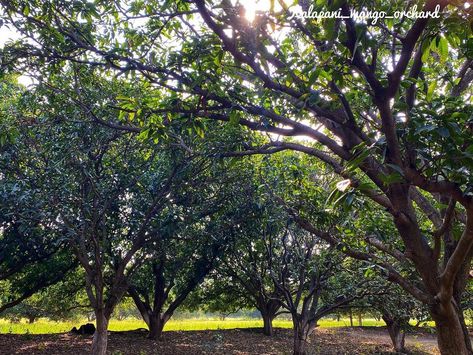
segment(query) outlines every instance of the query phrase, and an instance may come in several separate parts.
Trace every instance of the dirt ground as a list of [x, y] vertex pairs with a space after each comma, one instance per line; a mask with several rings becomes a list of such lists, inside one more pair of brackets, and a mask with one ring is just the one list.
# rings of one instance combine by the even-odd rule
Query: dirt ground
[[[146, 338], [146, 331], [124, 332], [110, 332], [109, 343], [109, 353], [113, 355], [140, 355], [163, 354], [171, 355], [208, 354], [291, 354], [291, 329], [276, 329], [274, 337], [265, 337], [259, 329], [237, 329], [235, 330], [203, 331], [165, 332], [161, 341], [153, 341]], [[386, 330], [382, 328], [326, 328], [316, 330], [311, 339], [309, 354], [339, 355], [344, 354], [395, 354], [391, 347], [389, 337]], [[45, 354], [49, 355], [70, 354], [87, 354], [91, 344], [91, 337], [67, 334], [30, 335], [0, 334], [0, 354]], [[419, 333], [407, 335], [407, 346], [412, 354], [439, 354], [437, 349], [435, 336], [429, 334]]]

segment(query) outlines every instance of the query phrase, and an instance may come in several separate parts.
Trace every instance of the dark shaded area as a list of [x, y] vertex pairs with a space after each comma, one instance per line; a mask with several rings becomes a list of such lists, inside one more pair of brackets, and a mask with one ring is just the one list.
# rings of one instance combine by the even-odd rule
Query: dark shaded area
[[[133, 355], [142, 353], [178, 355], [191, 354], [289, 354], [292, 350], [292, 330], [275, 328], [273, 337], [268, 337], [263, 334], [261, 329], [242, 329], [210, 331], [188, 331], [164, 332], [160, 341], [151, 340], [147, 338], [147, 332], [139, 330], [123, 332], [110, 332], [108, 352]], [[386, 328], [326, 328], [317, 330], [310, 338], [308, 349], [309, 353], [329, 355], [342, 354], [396, 354], [393, 350]], [[89, 354], [92, 341], [90, 337], [78, 336], [70, 333], [60, 334], [34, 335], [0, 334], [0, 354], [42, 354], [46, 355], [67, 354]], [[416, 337], [407, 335], [407, 348], [410, 354], [420, 355], [439, 354], [436, 350], [436, 340], [434, 335], [418, 333]]]
[[96, 329], [94, 324], [90, 323], [86, 323], [88, 324], [81, 325], [78, 330], [76, 327], [73, 327], [70, 332], [74, 334], [87, 335], [93, 335]]

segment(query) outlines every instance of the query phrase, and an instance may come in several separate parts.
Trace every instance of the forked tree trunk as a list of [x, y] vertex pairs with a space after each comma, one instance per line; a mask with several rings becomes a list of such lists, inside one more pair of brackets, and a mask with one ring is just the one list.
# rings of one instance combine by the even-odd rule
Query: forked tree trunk
[[108, 338], [108, 334], [107, 332], [109, 319], [105, 315], [103, 310], [99, 310], [95, 312], [96, 320], [96, 329], [93, 338], [92, 347], [92, 351], [91, 351], [93, 355], [104, 355], [106, 354]]
[[388, 316], [383, 315], [383, 319], [387, 326], [388, 332], [392, 341], [393, 346], [396, 352], [400, 352], [405, 353], [405, 334], [402, 328], [402, 321], [393, 319]]
[[261, 297], [256, 300], [256, 307], [260, 313], [263, 319], [263, 333], [268, 336], [272, 336], [274, 332], [272, 323], [277, 313], [281, 306], [280, 301], [275, 299], [268, 300]]
[[[446, 296], [447, 299], [442, 300], [438, 300], [436, 304], [430, 306], [430, 314], [436, 325], [437, 339], [439, 350], [442, 355], [471, 355], [470, 346], [466, 344], [470, 341], [469, 337], [464, 333], [460, 317], [454, 305], [454, 298]], [[427, 289], [439, 292], [439, 276], [437, 272], [438, 264], [434, 257], [432, 259], [426, 240], [422, 236], [419, 226], [415, 223], [411, 223], [394, 216], [394, 221], [399, 232], [407, 248], [414, 253], [413, 259]], [[396, 209], [409, 211], [415, 222], [415, 216], [410, 205], [405, 198], [405, 193], [401, 191], [397, 194]], [[473, 211], [467, 209], [467, 219], [464, 233], [461, 239], [472, 237], [473, 231], [472, 221], [473, 217]], [[461, 244], [457, 244], [454, 249], [449, 247], [448, 233], [444, 236], [446, 252], [445, 259], [447, 267], [452, 260], [454, 250], [458, 250]], [[465, 258], [469, 263], [472, 257], [467, 255]], [[461, 271], [457, 270], [457, 277], [461, 276]], [[461, 288], [457, 291], [461, 293]]]
[[307, 353], [307, 347], [308, 343], [307, 340], [307, 336], [305, 333], [301, 324], [300, 324], [294, 327], [294, 335], [293, 354], [296, 355], [306, 355]]
[[294, 350], [293, 354], [296, 355], [306, 355], [307, 353], [307, 340], [305, 339], [298, 338], [294, 338]]
[[437, 338], [439, 349], [442, 355], [472, 355], [466, 343], [469, 342], [471, 347], [471, 340], [464, 333], [460, 318], [452, 303], [448, 303], [446, 304], [439, 304], [432, 307], [431, 312], [432, 317], [436, 324]]
[[304, 318], [298, 315], [292, 315], [293, 323], [293, 332], [294, 330], [293, 337], [294, 337], [293, 350], [294, 355], [306, 355], [308, 350], [308, 337], [312, 332], [314, 328], [310, 328], [309, 324], [304, 319]]
[[163, 317], [159, 314], [155, 315], [150, 315], [149, 320], [149, 331], [148, 338], [151, 339], [156, 340], [160, 340], [160, 339], [162, 335], [163, 329], [169, 317]]

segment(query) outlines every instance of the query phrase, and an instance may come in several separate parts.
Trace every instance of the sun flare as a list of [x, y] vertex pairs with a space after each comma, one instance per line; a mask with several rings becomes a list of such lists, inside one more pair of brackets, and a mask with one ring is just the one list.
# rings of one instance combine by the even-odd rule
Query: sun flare
[[[281, 7], [278, 1], [264, 0], [240, 0], [238, 1], [245, 9], [245, 17], [249, 22], [253, 22], [258, 12], [262, 13], [271, 11], [271, 7], [273, 6], [275, 11], [280, 11]], [[283, 1], [287, 4], [289, 1]]]

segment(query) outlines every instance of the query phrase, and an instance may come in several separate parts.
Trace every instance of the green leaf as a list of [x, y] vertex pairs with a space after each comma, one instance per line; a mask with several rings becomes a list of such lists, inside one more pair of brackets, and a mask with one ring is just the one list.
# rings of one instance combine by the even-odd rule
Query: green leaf
[[462, 112], [454, 112], [451, 116], [452, 119], [465, 119], [469, 116], [466, 113]]
[[205, 134], [205, 132], [203, 128], [199, 125], [195, 124], [193, 128], [196, 133], [200, 138], [204, 138]]
[[448, 138], [450, 135], [450, 130], [449, 132], [448, 128], [444, 127], [439, 127], [437, 130], [438, 134], [443, 137], [446, 138]]
[[237, 125], [240, 121], [241, 117], [241, 113], [239, 111], [235, 110], [234, 110], [230, 112], [229, 117], [229, 122], [234, 125]]
[[426, 99], [429, 103], [431, 101], [433, 94], [437, 86], [437, 81], [434, 81], [429, 84], [428, 89], [426, 95]]
[[394, 183], [402, 182], [403, 180], [402, 176], [400, 176], [400, 174], [396, 172], [386, 175], [380, 175], [380, 177], [384, 184], [388, 185]]
[[151, 129], [149, 128], [142, 130], [138, 136], [137, 138], [143, 140], [145, 140], [149, 138], [151, 134]]
[[349, 171], [354, 171], [369, 155], [371, 151], [374, 147], [372, 146], [368, 147], [363, 143], [353, 148], [355, 154], [354, 158], [347, 162], [346, 166], [346, 170]]
[[422, 54], [421, 58], [422, 62], [426, 63], [430, 55], [430, 46], [428, 42], [426, 41], [424, 41], [422, 45]]
[[328, 18], [324, 23], [324, 29], [326, 32], [326, 36], [328, 41], [335, 39], [336, 35], [336, 26], [335, 28], [336, 23], [336, 19], [334, 18]]
[[404, 173], [402, 169], [398, 165], [392, 164], [385, 164], [394, 170], [402, 176], [404, 175]]
[[435, 130], [436, 126], [432, 124], [428, 124], [419, 127], [415, 130], [414, 134], [418, 134], [423, 132], [427, 132]]
[[448, 57], [448, 42], [445, 37], [440, 37], [439, 43], [438, 46], [438, 52], [440, 56], [441, 62], [445, 62]]
[[316, 70], [313, 70], [309, 76], [308, 84], [310, 88], [311, 85], [312, 86], [317, 79], [319, 74]]
[[374, 184], [367, 182], [362, 182], [364, 183], [360, 183], [357, 187], [358, 190], [363, 191], [368, 191], [376, 189], [376, 186]]

